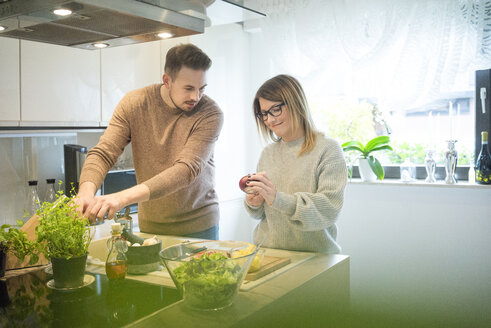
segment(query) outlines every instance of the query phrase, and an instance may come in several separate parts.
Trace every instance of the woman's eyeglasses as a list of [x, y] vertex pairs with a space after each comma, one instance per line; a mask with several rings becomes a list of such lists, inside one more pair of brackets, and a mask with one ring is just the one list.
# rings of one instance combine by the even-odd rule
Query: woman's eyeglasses
[[259, 111], [256, 115], [258, 118], [264, 120], [262, 121], [266, 121], [268, 118], [268, 114], [272, 116], [272, 117], [276, 117], [282, 114], [282, 106], [285, 105], [283, 101], [282, 103], [272, 106], [269, 110], [262, 112], [263, 111]]

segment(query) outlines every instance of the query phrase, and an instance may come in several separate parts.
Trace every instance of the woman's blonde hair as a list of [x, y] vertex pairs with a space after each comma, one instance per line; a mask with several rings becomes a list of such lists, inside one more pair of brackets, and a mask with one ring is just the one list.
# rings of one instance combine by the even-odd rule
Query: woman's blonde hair
[[315, 127], [311, 117], [309, 107], [303, 89], [297, 79], [288, 75], [278, 75], [266, 81], [258, 90], [253, 101], [253, 108], [258, 130], [266, 141], [273, 140], [271, 141], [278, 142], [282, 139], [274, 135], [273, 131], [269, 129], [258, 115], [261, 111], [259, 101], [259, 97], [270, 101], [279, 102], [283, 102], [288, 108], [288, 114], [292, 123], [292, 128], [295, 133], [298, 129], [303, 128], [305, 134], [305, 138], [302, 146], [299, 152], [298, 156], [309, 152], [314, 148], [318, 132]]

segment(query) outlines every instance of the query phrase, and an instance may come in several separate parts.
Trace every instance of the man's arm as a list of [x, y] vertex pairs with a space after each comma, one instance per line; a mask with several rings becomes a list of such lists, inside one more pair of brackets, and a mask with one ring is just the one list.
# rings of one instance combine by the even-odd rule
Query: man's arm
[[149, 200], [150, 196], [150, 190], [145, 184], [139, 184], [130, 188], [111, 194], [94, 197], [96, 185], [90, 182], [85, 182], [80, 188], [78, 196], [80, 204], [85, 204], [79, 209], [83, 210], [83, 215], [93, 222], [97, 219], [102, 220], [106, 217], [108, 219], [112, 219], [116, 214], [118, 212], [128, 205]]

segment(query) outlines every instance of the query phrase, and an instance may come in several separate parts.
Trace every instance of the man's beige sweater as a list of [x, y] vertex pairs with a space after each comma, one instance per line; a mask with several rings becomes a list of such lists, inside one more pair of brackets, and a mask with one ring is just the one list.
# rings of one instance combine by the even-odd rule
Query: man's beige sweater
[[213, 159], [213, 150], [223, 124], [223, 114], [215, 102], [205, 95], [191, 112], [169, 107], [163, 100], [160, 93], [161, 84], [156, 84], [127, 93], [117, 106], [106, 130], [96, 146], [89, 150], [79, 182], [91, 181], [99, 188], [107, 172], [115, 163], [127, 144], [131, 142], [135, 172], [138, 185], [144, 183], [150, 190], [150, 200], [139, 204], [138, 218], [140, 231], [150, 233], [179, 235], [202, 231], [211, 228], [219, 222], [218, 198], [214, 188], [215, 174], [215, 167]]

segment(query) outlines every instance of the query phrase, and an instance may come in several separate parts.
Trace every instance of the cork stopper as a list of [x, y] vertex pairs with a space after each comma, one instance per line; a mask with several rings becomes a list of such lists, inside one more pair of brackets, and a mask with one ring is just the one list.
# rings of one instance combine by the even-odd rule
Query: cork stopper
[[486, 142], [487, 144], [488, 140], [488, 133], [487, 131], [483, 131], [481, 132], [482, 142]]
[[116, 234], [120, 234], [122, 230], [122, 227], [120, 223], [112, 223], [111, 226], [111, 231], [113, 235]]

